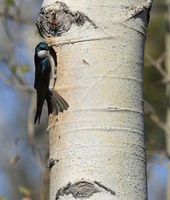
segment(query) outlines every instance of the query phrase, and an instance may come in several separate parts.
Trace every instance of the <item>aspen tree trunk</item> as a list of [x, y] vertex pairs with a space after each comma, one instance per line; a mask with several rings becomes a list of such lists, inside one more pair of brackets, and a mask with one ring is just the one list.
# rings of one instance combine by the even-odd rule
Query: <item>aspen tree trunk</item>
[[51, 170], [50, 200], [65, 199], [77, 199], [81, 198], [101, 200], [142, 200], [147, 199], [146, 184], [146, 165], [144, 139], [143, 104], [143, 60], [144, 54], [145, 32], [148, 20], [148, 15], [151, 5], [151, 0], [80, 0], [63, 0], [65, 1], [44, 0], [37, 24], [38, 30], [48, 43], [53, 46], [57, 53], [58, 58], [57, 75], [57, 80], [55, 88], [59, 93], [69, 104], [69, 110], [59, 114], [58, 119], [52, 116], [50, 119], [48, 128], [50, 144], [50, 158], [56, 161]]
[[[167, 77], [170, 77], [170, 0], [166, 0], [168, 10], [167, 11], [167, 28], [165, 44], [166, 46], [166, 65]], [[166, 88], [167, 107], [167, 112], [166, 123], [166, 127], [170, 127], [170, 85], [168, 82]], [[166, 128], [166, 150], [168, 154], [169, 156], [170, 154], [170, 128]], [[170, 161], [168, 167], [169, 165], [168, 171], [169, 171], [168, 175], [167, 190], [167, 200], [170, 200]]]

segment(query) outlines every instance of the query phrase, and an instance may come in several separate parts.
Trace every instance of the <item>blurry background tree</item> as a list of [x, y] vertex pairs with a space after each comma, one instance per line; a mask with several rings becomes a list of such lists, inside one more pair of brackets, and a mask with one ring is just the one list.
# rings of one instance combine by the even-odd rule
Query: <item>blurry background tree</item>
[[[37, 18], [42, 1], [38, 0], [0, 0], [0, 24], [1, 26], [0, 33], [0, 108], [1, 112], [0, 117], [0, 145], [1, 149], [0, 158], [0, 200], [48, 200], [48, 171], [46, 168], [46, 159], [48, 156], [48, 135], [46, 134], [47, 120], [46, 111], [43, 116], [41, 126], [34, 127], [33, 122], [35, 100], [35, 96], [33, 88], [34, 72], [33, 54], [35, 46], [40, 40], [34, 22]], [[145, 128], [148, 159], [148, 168], [149, 200], [166, 200], [166, 193], [167, 177], [169, 165], [165, 139], [166, 123], [166, 111], [168, 105], [166, 99], [166, 86], [169, 81], [167, 75], [165, 67], [166, 50], [165, 45], [166, 23], [165, 16], [167, 9], [165, 0], [155, 0], [153, 6], [151, 14], [151, 19], [147, 33], [145, 68]]]
[[0, 33], [0, 88], [1, 92], [0, 101], [1, 118], [0, 123], [1, 127], [0, 136], [0, 145], [1, 149], [0, 158], [0, 196], [4, 197], [7, 199], [22, 199], [22, 197], [27, 197], [27, 199], [36, 199], [44, 200], [48, 199], [47, 194], [45, 197], [45, 193], [48, 194], [48, 181], [46, 181], [45, 174], [47, 173], [45, 163], [46, 158], [48, 151], [48, 138], [46, 133], [45, 135], [45, 128], [47, 124], [47, 115], [42, 120], [42, 125], [34, 128], [33, 122], [34, 108], [34, 103], [35, 97], [33, 88], [34, 70], [33, 58], [34, 48], [40, 39], [37, 32], [34, 22], [38, 15], [41, 4], [41, 0], [2, 0], [0, 3], [0, 22], [1, 26]]

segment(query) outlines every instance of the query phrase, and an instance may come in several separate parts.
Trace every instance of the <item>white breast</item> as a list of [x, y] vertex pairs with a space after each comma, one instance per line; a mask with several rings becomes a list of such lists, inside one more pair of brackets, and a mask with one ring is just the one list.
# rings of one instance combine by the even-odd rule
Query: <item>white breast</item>
[[47, 56], [48, 56], [48, 51], [44, 50], [42, 50], [38, 52], [38, 56], [39, 58], [43, 58]]

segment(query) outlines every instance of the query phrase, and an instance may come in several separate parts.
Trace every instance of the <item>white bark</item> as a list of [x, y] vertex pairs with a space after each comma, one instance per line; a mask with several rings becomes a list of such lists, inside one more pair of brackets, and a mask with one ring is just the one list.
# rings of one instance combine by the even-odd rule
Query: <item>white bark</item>
[[[143, 111], [143, 63], [145, 36], [147, 10], [151, 4], [151, 0], [92, 0], [82, 0], [76, 1], [66, 0], [64, 1], [71, 11], [82, 11], [92, 22], [86, 22], [81, 26], [72, 25], [69, 31], [63, 34], [59, 37], [45, 39], [48, 43], [54, 45], [58, 56], [58, 62], [56, 90], [66, 99], [70, 106], [69, 110], [58, 116], [58, 121], [51, 117], [49, 128], [50, 146], [50, 157], [59, 160], [51, 170], [50, 200], [59, 199], [72, 199], [85, 197], [90, 199], [123, 200], [142, 200], [147, 199], [146, 188], [146, 169], [144, 138]], [[43, 6], [55, 9], [54, 0], [44, 0]]]

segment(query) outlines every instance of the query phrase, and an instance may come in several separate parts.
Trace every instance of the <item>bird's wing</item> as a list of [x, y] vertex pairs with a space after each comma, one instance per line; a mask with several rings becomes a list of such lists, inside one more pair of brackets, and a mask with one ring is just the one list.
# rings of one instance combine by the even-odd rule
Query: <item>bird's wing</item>
[[49, 60], [47, 56], [46, 58], [39, 60], [36, 55], [34, 58], [35, 62], [35, 75], [34, 88], [37, 89], [40, 87], [41, 88], [46, 87], [47, 89], [49, 85], [49, 81], [51, 69], [50, 61]]
[[38, 120], [39, 121], [40, 120], [42, 109], [46, 96], [48, 92], [49, 87], [49, 83], [51, 67], [49, 59], [46, 57], [45, 59], [41, 59], [41, 60], [37, 66], [35, 61], [35, 68], [36, 66], [35, 73], [35, 79], [34, 86], [37, 92], [37, 107], [35, 119], [35, 124], [38, 118]]
[[57, 55], [54, 49], [52, 48], [54, 47], [50, 47], [50, 55], [53, 57], [54, 61], [56, 67], [57, 65]]
[[36, 83], [37, 85], [37, 80], [38, 76], [37, 78], [38, 72], [38, 71], [40, 68], [40, 60], [38, 58], [37, 54], [34, 55], [35, 71], [35, 77], [34, 86], [35, 90], [37, 87]]

